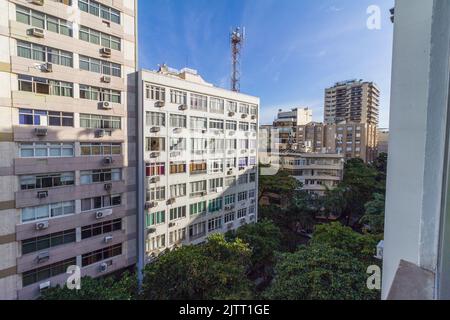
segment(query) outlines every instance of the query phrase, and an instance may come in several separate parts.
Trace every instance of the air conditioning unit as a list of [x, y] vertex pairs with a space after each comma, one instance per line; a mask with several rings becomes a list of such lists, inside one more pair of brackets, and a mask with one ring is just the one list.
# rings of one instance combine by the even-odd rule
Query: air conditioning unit
[[35, 128], [35, 135], [39, 137], [44, 137], [48, 135], [48, 129], [44, 128]]
[[37, 231], [41, 231], [47, 229], [48, 229], [49, 225], [49, 222], [47, 221], [44, 221], [36, 223], [35, 228]]
[[108, 265], [105, 261], [105, 263], [100, 264], [99, 271], [102, 272], [102, 273], [107, 271], [108, 269]]
[[255, 215], [250, 215], [249, 217], [250, 221], [254, 221], [255, 219]]
[[221, 187], [219, 187], [214, 190], [216, 193], [220, 193], [223, 192], [223, 188]]
[[44, 30], [39, 28], [32, 28], [28, 30], [28, 35], [33, 36], [39, 38], [44, 38], [45, 34]]
[[176, 128], [172, 131], [176, 134], [178, 134], [182, 133], [183, 129], [184, 128]]
[[146, 210], [157, 207], [158, 205], [158, 203], [156, 202], [146, 202], [145, 205], [145, 209], [148, 209]]
[[49, 261], [50, 257], [50, 256], [49, 252], [42, 252], [37, 255], [37, 263], [39, 264], [44, 263], [48, 261]]
[[158, 101], [155, 103], [155, 107], [157, 108], [161, 108], [165, 106], [165, 102], [163, 101]]
[[150, 183], [152, 183], [152, 184], [160, 182], [160, 177], [159, 176], [157, 177], [153, 177], [150, 179]]
[[99, 102], [99, 107], [106, 110], [111, 110], [112, 108], [112, 104], [110, 102], [106, 101], [101, 101], [103, 102]]
[[252, 120], [256, 120], [256, 115], [252, 115], [251, 118]]
[[105, 135], [106, 131], [104, 130], [98, 130], [95, 132], [95, 136], [98, 138], [103, 138]]
[[160, 157], [160, 152], [152, 152], [150, 155], [151, 158], [156, 158]]
[[156, 232], [156, 228], [152, 227], [150, 228], [148, 228], [147, 231], [148, 234], [151, 234]]
[[111, 77], [109, 76], [102, 76], [101, 78], [101, 82], [106, 83], [111, 83]]
[[152, 127], [150, 130], [151, 133], [157, 133], [161, 131], [161, 128], [159, 127]]
[[246, 219], [244, 218], [240, 220], [241, 225], [242, 225], [246, 223]]
[[95, 214], [95, 218], [99, 220], [100, 219], [102, 219], [113, 214], [112, 209], [108, 209], [110, 210], [105, 210], [97, 211]]
[[243, 114], [241, 115], [242, 119], [244, 119], [248, 117], [248, 115], [247, 114]]
[[175, 203], [176, 202], [176, 198], [171, 198], [167, 201], [167, 205], [171, 205]]
[[104, 243], [106, 243], [107, 244], [112, 242], [113, 241], [113, 237], [111, 236], [106, 236], [104, 239]]
[[186, 111], [188, 108], [188, 106], [184, 104], [181, 105], [177, 108], [181, 111]]
[[44, 199], [48, 197], [48, 191], [41, 191], [37, 193], [37, 198], [40, 199]]
[[42, 283], [39, 285], [39, 288], [40, 292], [44, 291], [50, 288], [51, 286], [51, 282], [49, 281]]
[[105, 191], [109, 191], [108, 192], [112, 190], [112, 183], [106, 183], [104, 186]]
[[44, 0], [31, 0], [31, 3], [36, 5], [43, 6], [44, 4]]
[[181, 156], [181, 152], [179, 151], [175, 151], [170, 153], [170, 157], [174, 158], [172, 157], [177, 157]]
[[231, 117], [235, 116], [235, 112], [230, 112], [227, 114]]
[[44, 72], [50, 73], [53, 72], [53, 64], [48, 62], [41, 65], [41, 71]]
[[100, 54], [104, 57], [110, 57], [112, 53], [112, 50], [109, 48], [103, 47], [105, 48], [101, 48], [100, 50]]
[[228, 211], [235, 209], [234, 208], [234, 206], [230, 205], [229, 206], [225, 206], [225, 210]]
[[205, 134], [209, 131], [207, 129], [203, 129], [202, 132], [204, 134]]
[[229, 170], [227, 173], [227, 175], [233, 175], [233, 170]]
[[168, 227], [171, 228], [175, 227], [176, 225], [176, 223], [172, 222], [170, 223], [169, 223]]
[[111, 165], [114, 161], [112, 157], [105, 157], [103, 160], [103, 164], [107, 165]]

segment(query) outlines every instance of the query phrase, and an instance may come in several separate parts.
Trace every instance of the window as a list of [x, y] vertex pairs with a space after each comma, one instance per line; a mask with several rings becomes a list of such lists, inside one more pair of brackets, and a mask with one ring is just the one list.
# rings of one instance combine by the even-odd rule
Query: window
[[73, 28], [71, 23], [65, 20], [54, 17], [43, 13], [20, 6], [16, 4], [16, 19], [18, 22], [26, 24], [35, 27], [57, 33], [67, 36], [72, 37], [72, 32]]
[[186, 228], [183, 228], [169, 232], [169, 245], [173, 245], [175, 243], [179, 243], [185, 240], [186, 238]]
[[147, 151], [165, 151], [165, 138], [159, 138], [153, 137], [151, 138], [146, 138], [146, 147]]
[[237, 103], [232, 101], [227, 101], [226, 104], [227, 108], [227, 112], [232, 112], [236, 113], [237, 111]]
[[121, 195], [109, 195], [105, 196], [102, 196], [90, 198], [82, 199], [81, 202], [81, 211], [84, 212], [93, 210], [97, 209], [108, 208], [119, 206], [122, 204], [122, 199]]
[[225, 149], [224, 150], [225, 144], [225, 140], [223, 139], [217, 139], [213, 138], [209, 140], [209, 152], [212, 154], [219, 153], [223, 153]]
[[215, 218], [208, 220], [208, 231], [210, 232], [221, 229], [222, 227], [222, 217], [217, 217], [219, 218]]
[[121, 77], [121, 65], [102, 60], [92, 58], [85, 56], [80, 55], [79, 60], [79, 66], [81, 70], [89, 71], [102, 74], [104, 75], [108, 75], [117, 77]]
[[239, 112], [243, 114], [249, 114], [249, 106], [248, 104], [240, 103], [239, 106]]
[[245, 132], [249, 131], [249, 123], [245, 122], [239, 122], [239, 130], [241, 131], [245, 131]]
[[256, 181], [256, 173], [250, 173], [249, 176], [249, 182], [251, 183]]
[[22, 125], [48, 126], [62, 126], [73, 127], [74, 114], [72, 113], [56, 112], [40, 110], [24, 109], [19, 109], [19, 124]]
[[81, 155], [82, 156], [102, 156], [121, 155], [122, 151], [120, 143], [80, 143]]
[[166, 235], [164, 234], [157, 236], [149, 239], [146, 244], [146, 248], [147, 252], [150, 252], [156, 250], [162, 249], [166, 247]]
[[104, 5], [92, 0], [79, 0], [78, 5], [80, 10], [108, 21], [120, 24], [120, 11], [114, 9], [110, 7]]
[[99, 129], [121, 129], [121, 117], [106, 116], [87, 114], [80, 114], [80, 127], [82, 128]]
[[249, 140], [249, 148], [254, 150], [256, 149], [257, 141], [255, 140]]
[[187, 105], [187, 93], [182, 91], [171, 89], [170, 91], [171, 103], [177, 104], [180, 105]]
[[250, 131], [255, 132], [257, 132], [257, 124], [255, 123], [250, 123]]
[[236, 197], [236, 195], [234, 194], [230, 195], [225, 196], [224, 200], [225, 206], [231, 205], [235, 203]]
[[250, 214], [255, 214], [256, 211], [255, 206], [250, 206], [248, 212]]
[[171, 185], [170, 188], [170, 197], [173, 198], [177, 198], [186, 196], [186, 184], [178, 184], [174, 185]]
[[248, 168], [248, 158], [246, 157], [242, 157], [244, 158], [239, 158], [238, 166], [239, 170], [244, 170], [247, 166]]
[[224, 170], [224, 163], [223, 159], [211, 159], [213, 160], [209, 160], [209, 173], [222, 173]]
[[204, 138], [191, 138], [191, 153], [196, 154], [202, 154], [207, 152], [208, 144], [208, 140]]
[[222, 99], [214, 98], [210, 98], [210, 112], [215, 113], [223, 114], [224, 112], [224, 100]]
[[146, 112], [146, 124], [149, 126], [156, 126], [165, 127], [165, 115], [164, 113], [154, 112]]
[[239, 142], [239, 148], [242, 149], [246, 150], [249, 149], [249, 140], [247, 139], [240, 139]]
[[199, 222], [201, 223], [194, 224], [189, 226], [189, 236], [190, 240], [194, 240], [202, 237], [206, 235], [206, 222]]
[[148, 212], [146, 215], [146, 219], [145, 223], [147, 228], [165, 223], [166, 212], [164, 211], [160, 211], [158, 212]]
[[159, 101], [165, 101], [165, 88], [151, 85], [146, 84], [146, 99], [149, 99]]
[[256, 157], [250, 157], [249, 160], [249, 165], [251, 166], [255, 166], [256, 164]]
[[193, 216], [206, 214], [206, 201], [202, 201], [202, 202], [195, 203], [190, 205], [190, 215]]
[[236, 150], [237, 148], [237, 139], [226, 139], [225, 144], [226, 142], [226, 150]]
[[202, 174], [207, 172], [207, 164], [206, 162], [202, 160], [203, 161], [191, 161], [190, 166], [190, 173], [193, 174]]
[[182, 162], [173, 162], [175, 163], [170, 163], [170, 174], [179, 174], [186, 173], [186, 163]]
[[64, 81], [51, 80], [43, 78], [24, 75], [18, 75], [18, 81], [19, 91], [34, 92], [32, 93], [51, 95], [69, 97], [73, 97], [73, 83], [63, 82]]
[[237, 216], [238, 219], [245, 218], [247, 214], [247, 208], [244, 208], [239, 210], [238, 209]]
[[186, 206], [181, 206], [183, 207], [179, 207], [170, 209], [170, 221], [181, 219], [185, 218], [186, 216]]
[[82, 255], [82, 267], [85, 267], [114, 257], [118, 256], [122, 254], [122, 244], [118, 244], [113, 246]]
[[151, 201], [164, 201], [166, 198], [166, 194], [165, 190], [166, 190], [164, 186], [160, 187], [150, 188], [147, 192], [146, 197], [146, 201], [150, 202]]
[[80, 181], [81, 185], [85, 185], [97, 183], [110, 182], [117, 181], [121, 181], [122, 177], [122, 169], [105, 169], [103, 170], [97, 170], [81, 171], [80, 174]]
[[117, 220], [108, 221], [91, 225], [85, 226], [81, 228], [81, 236], [82, 240], [98, 236], [100, 235], [109, 233], [122, 230], [122, 219], [115, 219]]
[[224, 122], [223, 120], [215, 119], [210, 119], [209, 124], [209, 128], [212, 129], [223, 130], [224, 128]]
[[64, 186], [75, 185], [75, 176], [74, 172], [66, 172], [64, 173], [47, 174], [39, 175], [22, 176], [19, 178], [20, 182], [21, 190], [30, 190], [48, 188], [52, 188]]
[[259, 115], [258, 114], [258, 107], [256, 105], [252, 105], [251, 107], [250, 105], [250, 115], [255, 116]]
[[236, 177], [232, 176], [234, 177], [226, 177], [225, 180], [225, 186], [228, 187], [232, 187], [236, 185]]
[[147, 177], [156, 176], [164, 176], [165, 174], [165, 163], [153, 163], [149, 164], [146, 164], [146, 175]]
[[210, 200], [209, 199], [208, 208], [208, 212], [210, 213], [214, 213], [219, 211], [223, 209], [222, 208], [223, 201], [222, 197], [214, 199]]
[[31, 59], [43, 62], [47, 62], [55, 64], [64, 66], [73, 67], [73, 54], [70, 52], [52, 48], [18, 40], [17, 43], [17, 55], [24, 58]]
[[207, 128], [207, 118], [195, 117], [190, 117], [190, 129], [193, 130], [206, 130]]
[[248, 175], [246, 174], [242, 174], [244, 175], [240, 175], [238, 178], [238, 183], [239, 185], [243, 184], [247, 184], [248, 182]]
[[68, 157], [74, 157], [74, 143], [42, 143], [36, 142], [34, 143], [19, 143], [19, 154], [21, 158], [35, 158]]
[[235, 219], [235, 214], [236, 213], [233, 212], [225, 214], [224, 218], [224, 222], [225, 224], [228, 223], [233, 222]]
[[33, 207], [23, 208], [21, 211], [21, 219], [22, 223], [30, 222], [38, 220], [53, 218], [65, 215], [75, 214], [75, 201], [68, 201], [66, 202], [61, 202], [49, 204]]
[[245, 201], [248, 199], [248, 193], [247, 191], [243, 191], [243, 192], [238, 193], [238, 202]]
[[207, 112], [207, 97], [202, 95], [194, 94], [191, 93], [190, 96], [190, 106], [192, 110], [195, 110]]
[[89, 42], [93, 44], [100, 45], [103, 47], [105, 47], [119, 51], [121, 50], [121, 38], [117, 37], [107, 34], [101, 32], [84, 26], [80, 26], [79, 35], [79, 39], [83, 41]]
[[205, 195], [207, 191], [207, 182], [208, 181], [205, 180], [201, 181], [191, 182], [190, 185], [191, 190], [190, 197], [194, 197], [201, 196]]
[[55, 247], [66, 244], [73, 243], [76, 241], [76, 229], [72, 229], [39, 237], [23, 240], [21, 244], [22, 250], [22, 255], [23, 255], [43, 250]]
[[217, 178], [213, 179], [210, 179], [209, 182], [209, 186], [210, 192], [219, 192], [221, 191], [217, 189], [223, 188], [223, 178]]
[[25, 287], [35, 283], [41, 282], [56, 276], [67, 273], [67, 268], [72, 265], [76, 265], [76, 257], [69, 259], [50, 265], [39, 268], [22, 273], [22, 286]]
[[226, 130], [230, 130], [235, 131], [237, 130], [237, 122], [235, 121], [231, 121], [227, 120], [226, 123]]
[[171, 151], [185, 151], [186, 149], [186, 139], [184, 138], [170, 138], [169, 143], [170, 152]]
[[170, 125], [171, 127], [180, 128], [186, 128], [187, 126], [187, 117], [183, 115], [170, 114]]
[[121, 103], [121, 92], [116, 90], [109, 89], [89, 86], [80, 84], [80, 98], [83, 99], [98, 101], [102, 102], [105, 101], [115, 103]]
[[236, 158], [228, 158], [226, 159], [225, 160], [225, 166], [227, 169], [231, 169], [236, 167]]

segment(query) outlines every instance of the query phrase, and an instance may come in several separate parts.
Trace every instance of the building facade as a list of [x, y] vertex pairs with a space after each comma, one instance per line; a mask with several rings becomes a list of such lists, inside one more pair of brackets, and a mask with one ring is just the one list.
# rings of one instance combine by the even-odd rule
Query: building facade
[[0, 77], [2, 85], [0, 89], [0, 182], [0, 299], [27, 299], [36, 297], [43, 290], [53, 285], [66, 283], [66, 268], [71, 265], [79, 265], [83, 276], [101, 276], [133, 265], [136, 260], [136, 198], [135, 181], [136, 159], [134, 151], [135, 98], [129, 76], [136, 71], [136, 2], [132, 0], [86, 0], [46, 1], [0, 0], [0, 42], [2, 50], [0, 57]]
[[195, 70], [186, 69], [179, 71], [162, 66], [158, 72], [150, 71], [143, 71], [139, 73], [140, 108], [143, 113], [142, 161], [145, 167], [142, 200], [143, 212], [140, 244], [141, 264], [148, 263], [166, 249], [170, 249], [183, 244], [198, 244], [204, 242], [209, 234], [226, 232], [257, 220], [257, 174], [258, 154], [257, 150], [259, 98], [218, 88], [204, 81]]
[[291, 175], [301, 182], [303, 186], [302, 189], [308, 192], [319, 196], [323, 196], [327, 190], [332, 190], [343, 180], [344, 160], [344, 155], [340, 154], [310, 153], [307, 153], [291, 151], [281, 152], [280, 157], [281, 168], [287, 171]]
[[383, 153], [388, 154], [389, 148], [389, 129], [380, 129], [382, 128], [378, 129], [377, 138], [377, 151], [378, 155]]
[[351, 80], [336, 83], [333, 87], [325, 89], [324, 120], [325, 124], [336, 124], [344, 122], [365, 123], [377, 126], [379, 117], [379, 102], [380, 92], [377, 86], [372, 82], [364, 82], [361, 80]]

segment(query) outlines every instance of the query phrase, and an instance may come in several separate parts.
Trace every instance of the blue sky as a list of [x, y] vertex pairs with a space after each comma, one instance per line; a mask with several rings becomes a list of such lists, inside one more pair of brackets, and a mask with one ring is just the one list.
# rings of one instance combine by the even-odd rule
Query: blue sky
[[[241, 92], [261, 97], [261, 124], [271, 123], [278, 109], [301, 106], [312, 107], [315, 121], [323, 121], [324, 89], [338, 81], [357, 78], [376, 82], [381, 91], [380, 127], [388, 127], [393, 25], [389, 22], [389, 10], [394, 4], [394, 0], [140, 0], [139, 5], [139, 32], [140, 68], [155, 70], [158, 64], [165, 63], [172, 67], [180, 69], [186, 66], [198, 70], [205, 80], [221, 87], [229, 88], [231, 63], [229, 39], [229, 33], [233, 26], [245, 26], [247, 38], [242, 58]], [[381, 30], [370, 30], [366, 28], [367, 8], [371, 5], [378, 5], [381, 9]]]

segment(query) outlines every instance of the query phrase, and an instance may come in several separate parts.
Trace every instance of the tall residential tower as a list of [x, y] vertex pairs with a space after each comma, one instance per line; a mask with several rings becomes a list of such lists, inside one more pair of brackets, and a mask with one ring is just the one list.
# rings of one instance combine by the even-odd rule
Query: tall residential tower
[[134, 135], [135, 103], [133, 84], [128, 81], [136, 68], [136, 2], [132, 0], [32, 0], [0, 0], [0, 80], [2, 85], [0, 91], [0, 299], [24, 299], [36, 297], [40, 291], [56, 284], [65, 282], [67, 265], [78, 265], [83, 275], [97, 277], [125, 268], [135, 263], [136, 211]]

